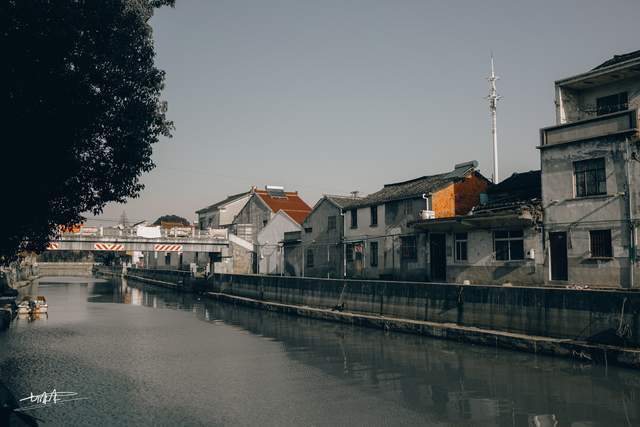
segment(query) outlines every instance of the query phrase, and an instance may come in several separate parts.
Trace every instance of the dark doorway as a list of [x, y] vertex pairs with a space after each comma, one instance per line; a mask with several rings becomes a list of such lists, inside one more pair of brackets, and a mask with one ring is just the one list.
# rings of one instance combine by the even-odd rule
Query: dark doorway
[[431, 281], [446, 281], [446, 241], [445, 234], [437, 233], [430, 235], [430, 265]]
[[549, 234], [551, 258], [551, 280], [557, 280], [564, 281], [568, 280], [567, 242], [567, 232], [553, 232]]

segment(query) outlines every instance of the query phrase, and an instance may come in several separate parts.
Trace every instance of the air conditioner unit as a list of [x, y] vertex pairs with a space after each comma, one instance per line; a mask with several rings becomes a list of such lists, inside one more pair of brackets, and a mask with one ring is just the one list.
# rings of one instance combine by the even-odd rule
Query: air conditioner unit
[[435, 219], [435, 211], [431, 210], [421, 210], [420, 213], [420, 218], [424, 220], [433, 219]]

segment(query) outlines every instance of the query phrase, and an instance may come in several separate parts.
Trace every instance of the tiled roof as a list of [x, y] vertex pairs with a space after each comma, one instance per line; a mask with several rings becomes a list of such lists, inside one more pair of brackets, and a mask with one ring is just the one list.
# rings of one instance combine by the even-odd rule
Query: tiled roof
[[359, 197], [355, 198], [352, 196], [324, 195], [327, 199], [333, 202], [338, 206], [343, 209], [348, 209], [352, 206], [356, 205], [363, 198]]
[[541, 170], [535, 170], [521, 173], [515, 173], [498, 184], [490, 187], [486, 191], [489, 201], [493, 203], [500, 202], [527, 201], [541, 198]]
[[538, 205], [541, 203], [541, 170], [535, 170], [522, 173], [514, 173], [508, 178], [496, 185], [489, 187], [486, 192], [488, 199], [486, 203], [476, 206], [473, 210], [473, 214], [479, 214], [491, 211], [521, 209], [522, 207]]
[[218, 207], [234, 201], [235, 200], [239, 199], [251, 193], [248, 191], [246, 192], [240, 193], [233, 195], [228, 196], [225, 199], [215, 203], [211, 205], [196, 211], [197, 214], [212, 210], [218, 208]]
[[270, 195], [268, 191], [264, 190], [254, 190], [254, 193], [275, 213], [281, 210], [288, 214], [291, 218], [300, 224], [302, 223], [312, 209], [299, 197], [298, 192], [285, 192], [283, 197], [275, 197]]
[[592, 70], [600, 69], [633, 59], [640, 57], [640, 50], [618, 55], [615, 55], [610, 59], [599, 65]]
[[387, 184], [380, 190], [353, 203], [351, 207], [360, 207], [383, 203], [396, 200], [418, 197], [424, 194], [432, 193], [447, 186], [452, 183], [460, 180], [474, 171], [477, 166], [477, 162], [473, 161], [457, 165], [453, 171], [434, 175], [425, 176], [402, 182]]

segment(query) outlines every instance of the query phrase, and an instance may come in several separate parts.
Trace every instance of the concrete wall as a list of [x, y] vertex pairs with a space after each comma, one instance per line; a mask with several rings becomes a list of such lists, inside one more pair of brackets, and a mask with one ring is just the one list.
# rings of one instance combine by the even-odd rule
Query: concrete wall
[[[455, 261], [455, 248], [454, 233], [447, 233], [447, 282], [462, 284], [466, 280], [473, 284], [500, 285], [507, 283], [522, 285], [539, 285], [544, 283], [545, 267], [545, 256], [542, 239], [542, 234], [533, 227], [523, 228], [523, 243], [525, 255], [525, 260], [505, 261], [496, 260], [493, 244], [493, 230], [473, 230], [467, 231], [467, 247], [468, 261]], [[526, 259], [526, 253], [534, 249], [535, 259]]]
[[448, 323], [532, 335], [581, 340], [602, 341], [594, 335], [613, 330], [624, 330], [628, 345], [640, 348], [640, 294], [628, 291], [578, 290], [556, 288], [481, 286], [469, 285], [461, 286], [448, 284], [300, 278], [250, 275], [216, 275], [213, 281], [207, 283], [210, 289], [232, 295], [279, 303], [324, 308], [340, 307], [344, 311], [382, 315], [390, 317]]
[[257, 241], [257, 235], [264, 227], [271, 218], [273, 214], [271, 210], [260, 198], [260, 197], [254, 194], [250, 198], [239, 212], [233, 222], [235, 224], [252, 224], [253, 228], [251, 236], [247, 236], [247, 239], [254, 243]]
[[[302, 263], [302, 251], [312, 250], [314, 254], [314, 263], [312, 267], [304, 265], [304, 277], [341, 278], [343, 275], [343, 248], [342, 239], [344, 231], [344, 220], [349, 214], [341, 215], [341, 208], [324, 198], [307, 217], [303, 224], [303, 231], [301, 235], [301, 250], [287, 250], [288, 262], [289, 266], [296, 262]], [[330, 216], [336, 217], [336, 227], [332, 230], [327, 229]], [[302, 276], [302, 265], [297, 268]]]
[[301, 231], [302, 227], [285, 213], [280, 210], [258, 234], [257, 238], [259, 262], [259, 272], [262, 274], [280, 274], [283, 266], [283, 259], [284, 255], [280, 243], [283, 240], [285, 232], [296, 231]]
[[[628, 229], [628, 211], [625, 193], [626, 168], [628, 164], [631, 169], [632, 183], [633, 216], [638, 219], [640, 212], [640, 163], [633, 161], [627, 162], [626, 157], [627, 142], [612, 137], [559, 145], [541, 149], [542, 184], [543, 205], [545, 209], [545, 229], [547, 233], [555, 231], [567, 232], [568, 244], [569, 282], [593, 286], [620, 287], [629, 287], [629, 251], [630, 235]], [[607, 195], [576, 198], [573, 162], [601, 157], [605, 159], [606, 184]], [[592, 259], [590, 249], [589, 230], [610, 229], [612, 233], [613, 258], [609, 259]], [[637, 143], [632, 143], [631, 150], [638, 150]], [[547, 274], [544, 281], [549, 282], [551, 277]]]
[[609, 84], [597, 86], [592, 88], [579, 90], [574, 90], [563, 87], [556, 91], [557, 101], [559, 111], [557, 113], [559, 120], [557, 124], [569, 123], [580, 120], [596, 117], [595, 111], [598, 98], [627, 91], [628, 95], [629, 109], [640, 108], [640, 80], [636, 79], [623, 79]]
[[47, 276], [92, 277], [93, 262], [89, 262], [85, 263], [65, 262], [38, 262], [39, 275], [42, 277]]

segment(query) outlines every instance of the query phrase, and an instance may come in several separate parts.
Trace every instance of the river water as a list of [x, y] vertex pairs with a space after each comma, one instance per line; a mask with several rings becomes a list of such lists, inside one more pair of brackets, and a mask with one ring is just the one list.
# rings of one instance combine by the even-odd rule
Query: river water
[[[175, 426], [184, 425], [335, 426], [339, 425], [370, 426], [420, 425], [435, 426], [640, 426], [640, 372], [613, 367], [593, 366], [572, 361], [293, 317], [208, 300], [151, 286], [117, 280], [58, 279], [54, 282], [41, 281], [25, 292], [47, 296], [49, 315], [36, 320], [18, 319], [0, 335], [0, 377], [5, 391], [18, 399], [54, 390], [77, 393], [74, 400], [19, 412], [5, 410], [0, 424], [23, 425], [37, 418], [40, 425], [63, 426]], [[33, 405], [24, 400], [19, 407]]]

